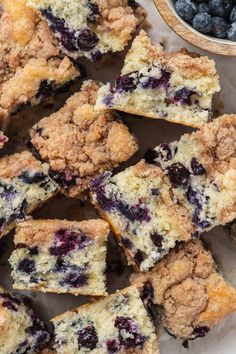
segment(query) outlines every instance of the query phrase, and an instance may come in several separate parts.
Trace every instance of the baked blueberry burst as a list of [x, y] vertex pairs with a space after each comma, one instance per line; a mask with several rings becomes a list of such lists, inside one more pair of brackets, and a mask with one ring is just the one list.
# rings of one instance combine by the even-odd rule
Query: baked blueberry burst
[[79, 57], [84, 56], [94, 61], [99, 60], [104, 53], [122, 51], [127, 44], [139, 23], [144, 19], [145, 13], [135, 1], [122, 0], [118, 2], [103, 1], [95, 0], [69, 1], [65, 2], [61, 0], [28, 0], [28, 5], [38, 10], [42, 17], [46, 19], [51, 30], [59, 41], [61, 49], [70, 56], [76, 59]]
[[17, 228], [14, 240], [16, 248], [9, 259], [12, 267], [12, 275], [14, 282], [14, 288], [19, 289], [31, 289], [46, 292], [66, 293], [96, 295], [106, 295], [106, 281], [105, 277], [106, 257], [106, 253], [107, 249], [106, 244], [109, 231], [108, 224], [101, 220], [94, 220], [78, 222], [74, 222], [55, 220], [33, 220], [20, 223]]

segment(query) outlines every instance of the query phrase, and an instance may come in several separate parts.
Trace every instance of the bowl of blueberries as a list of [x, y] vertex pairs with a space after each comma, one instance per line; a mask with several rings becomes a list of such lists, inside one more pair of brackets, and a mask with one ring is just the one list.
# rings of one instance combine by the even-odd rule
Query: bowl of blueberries
[[233, 56], [236, 55], [236, 0], [154, 0], [155, 3], [162, 17], [172, 29], [184, 39], [190, 43], [203, 49], [214, 53]]

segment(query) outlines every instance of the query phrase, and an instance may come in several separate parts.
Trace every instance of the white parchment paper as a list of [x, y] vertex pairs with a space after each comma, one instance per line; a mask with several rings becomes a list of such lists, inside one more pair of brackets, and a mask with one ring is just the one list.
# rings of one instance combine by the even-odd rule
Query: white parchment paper
[[[177, 50], [183, 47], [205, 54], [215, 59], [221, 79], [222, 92], [215, 99], [214, 107], [217, 113], [236, 113], [236, 58], [218, 56], [204, 52], [188, 44], [171, 31], [161, 18], [151, 0], [138, 0], [148, 12], [148, 18], [152, 26], [149, 33], [154, 42], [163, 42], [167, 50]], [[175, 340], [161, 329], [160, 346], [161, 354], [236, 354], [236, 313], [223, 321], [204, 338], [190, 342], [189, 349], [183, 348], [181, 341]], [[184, 133], [192, 130], [179, 125], [171, 124], [167, 122], [135, 117], [123, 118], [139, 140], [140, 150], [129, 162], [120, 167], [121, 169], [138, 161], [148, 147], [153, 147], [162, 142], [167, 142], [178, 138]], [[71, 88], [64, 94], [58, 96], [50, 104], [43, 107], [29, 108], [12, 120], [9, 134], [12, 140], [8, 150], [12, 152], [17, 151], [27, 138], [27, 130], [42, 117], [46, 116], [58, 109], [69, 95], [79, 89], [80, 82]], [[236, 287], [236, 243], [230, 237], [224, 227], [215, 229], [203, 237], [211, 248], [221, 270], [229, 281]], [[60, 196], [32, 215], [36, 218], [65, 218], [69, 220], [79, 220], [97, 217], [96, 213], [91, 205], [87, 202], [83, 204], [77, 201]], [[81, 296], [45, 294], [30, 292], [25, 293], [34, 299], [36, 311], [42, 319], [48, 320], [54, 316], [90, 300]], [[120, 263], [120, 256], [111, 236], [111, 241], [109, 245], [109, 258], [110, 270], [108, 274], [108, 285], [111, 292], [128, 284], [129, 269], [123, 272]], [[108, 59], [97, 65], [85, 63], [87, 69], [88, 77], [102, 81], [114, 80], [122, 66], [123, 54], [115, 54], [111, 63]], [[0, 282], [11, 290], [10, 268], [7, 260], [13, 248], [12, 234], [0, 240]]]

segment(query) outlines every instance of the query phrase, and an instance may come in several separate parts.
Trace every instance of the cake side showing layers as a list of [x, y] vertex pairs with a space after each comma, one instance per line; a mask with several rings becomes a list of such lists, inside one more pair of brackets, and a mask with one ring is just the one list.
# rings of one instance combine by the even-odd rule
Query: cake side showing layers
[[180, 140], [167, 144], [162, 144], [153, 150], [149, 150], [145, 155], [145, 160], [112, 177], [107, 173], [91, 182], [92, 201], [99, 211], [102, 217], [110, 223], [122, 246], [126, 249], [126, 253], [141, 270], [148, 270], [179, 241], [186, 241], [195, 236], [218, 225], [226, 224], [236, 218], [236, 129], [236, 115], [227, 115], [216, 119], [212, 123], [208, 123], [198, 131], [191, 134], [183, 135]]
[[169, 144], [163, 144], [156, 148], [152, 153], [154, 157], [153, 162], [161, 167], [167, 175], [172, 185], [172, 189], [176, 201], [188, 209], [196, 229], [200, 233], [221, 224], [225, 224], [236, 218], [236, 115], [225, 115], [216, 119], [203, 127], [198, 131], [189, 135], [183, 135], [180, 140]]
[[15, 248], [9, 260], [12, 267], [13, 288], [23, 290], [33, 290], [45, 292], [66, 293], [99, 296], [107, 295], [106, 290], [106, 279], [105, 272], [106, 268], [107, 240], [109, 229], [109, 225], [104, 221], [99, 219], [79, 222], [62, 220], [30, 220], [19, 223], [16, 229], [16, 233], [14, 238]]
[[146, 17], [145, 11], [135, 1], [121, 0], [110, 1], [106, 0], [88, 0], [76, 1], [70, 0], [66, 2], [59, 0], [27, 0], [29, 6], [37, 10], [43, 18], [47, 21], [50, 28], [59, 42], [61, 50], [71, 57], [75, 59], [79, 57], [86, 57], [93, 61], [100, 59], [103, 54], [113, 52], [123, 51], [137, 27]]
[[199, 240], [189, 242], [179, 245], [167, 256], [156, 265], [152, 272], [134, 275], [130, 282], [138, 287], [141, 293], [144, 302], [159, 305], [163, 308], [163, 313], [162, 324], [170, 334], [177, 338], [187, 340], [205, 336], [211, 329], [227, 316], [236, 310], [236, 290], [228, 283], [223, 278], [217, 269], [214, 261], [210, 252], [205, 249]]
[[17, 221], [22, 220], [35, 209], [39, 207], [52, 197], [55, 196], [58, 191], [58, 187], [55, 182], [52, 181], [48, 174], [48, 165], [40, 163], [30, 152], [26, 151], [23, 152], [7, 156], [0, 159], [0, 235], [3, 236], [16, 226]]
[[2, 0], [3, 12], [0, 21], [0, 57], [1, 61], [0, 74], [0, 121], [2, 127], [5, 128], [9, 115], [15, 112], [24, 105], [29, 103], [33, 105], [39, 103], [55, 93], [57, 89], [74, 80], [80, 75], [79, 71], [68, 58], [62, 56], [58, 48], [57, 43], [48, 27], [47, 23], [39, 18], [35, 11], [26, 6], [26, 0], [20, 0], [16, 2], [9, 0]]
[[159, 354], [157, 339], [154, 327], [148, 316], [136, 287], [129, 287], [110, 296], [104, 299], [91, 304], [87, 304], [52, 319], [54, 327], [55, 341], [55, 349], [58, 354], [75, 354], [91, 352], [96, 352], [97, 354], [118, 353], [140, 353]]
[[61, 187], [63, 193], [71, 197], [78, 197], [82, 198], [86, 193], [90, 179], [95, 177], [107, 170], [111, 170], [122, 162], [126, 161], [135, 153], [138, 148], [135, 138], [130, 133], [125, 124], [118, 120], [112, 112], [103, 112], [98, 114], [94, 109], [97, 93], [99, 86], [95, 81], [85, 81], [82, 86], [81, 91], [69, 98], [64, 107], [50, 116], [43, 119], [31, 129], [30, 134], [32, 143], [43, 159], [49, 163], [51, 168], [51, 174]]
[[4, 290], [0, 286], [0, 304], [1, 324], [0, 328], [1, 332], [0, 341], [0, 350], [1, 354], [17, 353], [20, 354], [33, 354], [38, 353], [41, 349], [45, 347], [50, 338], [50, 337], [45, 324], [36, 317], [28, 303], [26, 303], [30, 300], [24, 297], [20, 298]]
[[171, 192], [171, 186], [167, 178], [158, 166], [151, 165], [142, 160], [141, 162], [112, 177], [109, 173], [103, 175], [91, 182], [92, 196], [92, 201], [100, 213], [103, 218], [109, 222], [120, 244], [125, 250], [130, 262], [142, 271], [146, 270], [154, 266], [157, 261], [170, 251], [168, 250], [174, 247], [176, 242], [189, 240], [194, 232], [193, 226], [189, 217], [189, 213], [181, 206], [173, 202]]
[[126, 57], [124, 66], [120, 75], [116, 81], [114, 87], [109, 84], [102, 86], [99, 91], [96, 106], [97, 110], [106, 110], [113, 109], [150, 118], [163, 119], [173, 122], [198, 128], [208, 121], [211, 115], [212, 101], [213, 95], [220, 90], [219, 81], [214, 62], [206, 57], [198, 57], [183, 50], [176, 53], [165, 53], [163, 49], [160, 45], [154, 46], [143, 30], [134, 40], [132, 46]]

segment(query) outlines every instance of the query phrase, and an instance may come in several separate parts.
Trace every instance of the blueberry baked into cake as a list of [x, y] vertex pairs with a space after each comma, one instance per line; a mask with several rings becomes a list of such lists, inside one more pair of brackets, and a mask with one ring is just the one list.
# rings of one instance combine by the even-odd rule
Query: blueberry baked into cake
[[13, 288], [23, 290], [33, 290], [47, 292], [81, 294], [85, 295], [102, 296], [107, 295], [106, 290], [105, 268], [106, 268], [107, 239], [109, 231], [109, 226], [105, 221], [97, 219], [79, 222], [62, 220], [30, 220], [19, 223], [16, 229], [16, 233], [14, 238], [15, 248], [9, 260], [12, 267]]
[[42, 159], [48, 162], [51, 168], [50, 174], [57, 182], [60, 186], [63, 193], [71, 197], [85, 197], [85, 193], [88, 188], [89, 180], [97, 176], [107, 170], [110, 170], [127, 160], [135, 153], [138, 148], [135, 138], [130, 133], [125, 124], [118, 120], [112, 112], [104, 112], [98, 113], [94, 110], [94, 106], [96, 99], [99, 86], [95, 81], [85, 81], [82, 86], [81, 91], [73, 95], [59, 111], [43, 119], [32, 128], [30, 132], [32, 144], [39, 153]]
[[174, 53], [165, 53], [163, 49], [160, 45], [154, 46], [143, 30], [134, 40], [132, 46], [126, 57], [124, 65], [121, 74], [117, 79], [113, 88], [110, 84], [102, 86], [98, 94], [96, 108], [100, 110], [112, 109], [151, 118], [162, 119], [198, 128], [208, 121], [211, 115], [212, 98], [214, 94], [220, 90], [219, 81], [214, 62], [206, 57], [197, 57], [186, 51], [182, 51]]
[[8, 116], [18, 110], [24, 105], [29, 103], [34, 105], [54, 94], [57, 89], [74, 80], [80, 75], [79, 71], [71, 61], [66, 56], [62, 56], [58, 47], [57, 42], [54, 38], [50, 30], [46, 21], [41, 19], [34, 10], [26, 6], [26, 0], [1, 0], [2, 14], [0, 17], [0, 58], [1, 62], [0, 77], [0, 127], [6, 127]]
[[27, 298], [23, 297], [21, 298], [6, 291], [0, 286], [0, 308], [1, 318], [0, 333], [1, 331], [0, 340], [0, 350], [1, 354], [34, 354], [38, 353], [41, 354], [46, 353], [39, 351], [45, 347], [50, 338], [50, 337], [45, 324], [38, 319], [29, 305]]
[[65, 1], [61, 0], [28, 0], [27, 4], [37, 10], [38, 10], [42, 18], [46, 20], [51, 30], [55, 35], [60, 45], [61, 50], [71, 57], [75, 59], [79, 57], [86, 57], [93, 61], [99, 60], [104, 53], [123, 51], [137, 27], [144, 19], [146, 15], [144, 10], [135, 1], [123, 0], [69, 0]]
[[228, 283], [223, 278], [218, 270], [210, 252], [205, 249], [200, 240], [197, 240], [180, 244], [155, 266], [152, 272], [133, 275], [132, 283], [140, 289], [142, 298], [147, 307], [151, 306], [154, 304], [162, 307], [162, 324], [172, 336], [186, 340], [192, 340], [199, 337], [203, 337], [216, 325], [227, 316], [236, 310], [236, 290]]
[[60, 315], [52, 320], [54, 327], [55, 349], [58, 354], [75, 354], [91, 352], [96, 354], [119, 353], [159, 354], [157, 339], [154, 327], [143, 305], [139, 292], [136, 287], [129, 287], [95, 303], [84, 305], [73, 310]]
[[147, 152], [144, 160], [114, 176], [108, 173], [104, 174], [91, 182], [92, 200], [102, 216], [110, 223], [120, 243], [133, 263], [142, 271], [150, 268], [179, 241], [186, 241], [197, 234], [221, 224], [225, 224], [233, 220], [236, 216], [236, 189], [235, 185], [236, 175], [235, 157], [236, 153], [236, 115], [225, 115], [207, 124], [198, 131], [191, 134], [183, 135], [180, 140], [169, 144], [162, 144], [154, 149]]
[[4, 157], [0, 161], [0, 236], [2, 236], [9, 232], [15, 225], [18, 221], [25, 219], [27, 215], [57, 194], [58, 187], [54, 181], [52, 181], [48, 174], [48, 165], [40, 163], [29, 151], [23, 151], [25, 152], [18, 153]]

